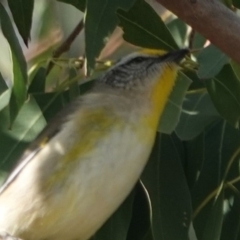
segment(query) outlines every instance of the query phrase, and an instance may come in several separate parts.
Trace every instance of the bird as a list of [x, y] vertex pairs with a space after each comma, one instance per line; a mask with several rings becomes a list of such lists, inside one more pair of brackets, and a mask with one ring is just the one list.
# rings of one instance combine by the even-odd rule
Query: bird
[[68, 105], [50, 121], [46, 127], [30, 145], [20, 158], [18, 163], [0, 189], [0, 231], [16, 238], [27, 240], [88, 240], [99, 229], [121, 204], [128, 195], [138, 180], [147, 162], [153, 146], [158, 124], [169, 96], [174, 86], [179, 68], [179, 64], [189, 53], [189, 49], [183, 49], [167, 52], [156, 49], [143, 49], [125, 56], [121, 59], [96, 80], [92, 89]]

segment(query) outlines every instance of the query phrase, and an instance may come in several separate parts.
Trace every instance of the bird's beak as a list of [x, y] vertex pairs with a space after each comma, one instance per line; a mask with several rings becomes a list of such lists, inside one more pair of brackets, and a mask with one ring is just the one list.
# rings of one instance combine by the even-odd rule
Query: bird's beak
[[168, 53], [164, 56], [162, 57], [164, 57], [164, 61], [169, 62], [173, 62], [177, 63], [177, 64], [181, 62], [182, 58], [183, 60], [185, 56], [190, 53], [190, 50], [188, 49], [180, 49], [182, 50], [173, 51]]

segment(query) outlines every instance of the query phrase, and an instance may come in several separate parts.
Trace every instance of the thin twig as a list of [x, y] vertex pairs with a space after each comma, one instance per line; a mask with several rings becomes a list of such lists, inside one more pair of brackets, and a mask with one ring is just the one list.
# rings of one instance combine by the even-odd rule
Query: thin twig
[[[68, 51], [69, 50], [71, 45], [78, 35], [82, 30], [84, 26], [84, 23], [82, 18], [81, 20], [74, 29], [64, 42], [54, 51], [52, 58], [59, 58], [63, 53]], [[54, 65], [54, 64], [51, 60], [47, 68], [47, 75], [50, 72]]]
[[[193, 218], [194, 220], [199, 213], [209, 202], [211, 200], [215, 197], [216, 197], [220, 190], [227, 188], [227, 187], [232, 189], [233, 191], [234, 187], [233, 184], [234, 184], [240, 181], [240, 176], [237, 177], [229, 181], [224, 184], [223, 183], [223, 182], [206, 197], [201, 203], [194, 211], [192, 216], [192, 220]], [[236, 191], [234, 192], [238, 194], [239, 198], [240, 196]]]

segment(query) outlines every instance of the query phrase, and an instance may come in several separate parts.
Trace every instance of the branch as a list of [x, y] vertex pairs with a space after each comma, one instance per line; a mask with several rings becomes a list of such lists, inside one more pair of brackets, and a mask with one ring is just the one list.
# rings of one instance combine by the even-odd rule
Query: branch
[[[78, 35], [82, 30], [84, 26], [84, 23], [83, 18], [77, 25], [71, 33], [67, 38], [54, 52], [52, 56], [52, 58], [59, 58], [63, 53], [68, 51], [69, 50], [72, 43], [76, 38]], [[47, 69], [47, 75], [50, 72], [54, 65], [55, 64], [51, 61], [48, 66]]]
[[227, 8], [222, 4], [216, 0], [155, 0], [171, 11], [188, 24], [195, 30], [204, 36], [220, 49], [227, 55], [240, 64], [240, 18], [232, 11]]

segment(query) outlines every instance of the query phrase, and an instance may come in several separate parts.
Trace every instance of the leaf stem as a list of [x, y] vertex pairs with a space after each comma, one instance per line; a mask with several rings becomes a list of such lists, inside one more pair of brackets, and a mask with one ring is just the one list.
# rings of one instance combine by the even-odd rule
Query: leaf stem
[[[232, 185], [240, 181], [240, 176], [237, 177], [229, 181], [224, 184], [223, 183], [223, 182], [214, 190], [209, 194], [195, 210], [193, 213], [192, 217], [193, 221], [199, 213], [207, 204], [208, 203], [221, 192], [222, 189], [229, 188], [233, 190], [239, 197], [240, 199], [240, 195], [239, 191]], [[234, 153], [233, 157], [235, 155]]]
[[[84, 26], [84, 21], [82, 18], [80, 21], [71, 33], [63, 43], [57, 48], [53, 54], [52, 58], [58, 58], [65, 52], [69, 50], [71, 45], [78, 35], [82, 30]], [[46, 74], [48, 75], [52, 68], [53, 68], [54, 64], [51, 60], [47, 68]]]

